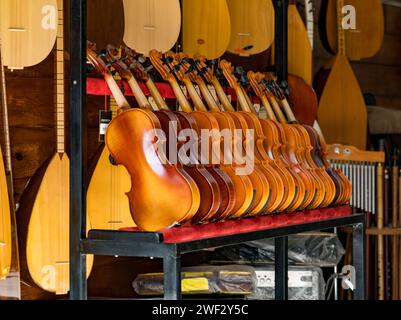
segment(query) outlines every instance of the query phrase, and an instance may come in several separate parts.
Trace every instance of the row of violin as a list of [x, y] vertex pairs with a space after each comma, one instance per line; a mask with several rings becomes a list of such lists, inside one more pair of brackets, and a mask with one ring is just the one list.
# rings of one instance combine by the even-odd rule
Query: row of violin
[[[127, 194], [132, 217], [138, 227], [147, 231], [155, 231], [177, 224], [196, 224], [282, 212], [305, 210], [347, 204], [351, 196], [351, 184], [341, 171], [332, 169], [326, 158], [326, 147], [323, 137], [311, 127], [297, 123], [285, 94], [272, 75], [250, 72], [245, 74], [240, 67], [236, 72], [229, 61], [210, 62], [201, 56], [189, 57], [183, 53], [163, 53], [153, 50], [148, 54], [153, 67], [172, 88], [181, 111], [172, 111], [162, 97], [151, 77], [139, 61], [137, 53], [126, 47], [119, 49], [109, 46], [97, 56], [94, 45], [89, 42], [87, 52], [89, 61], [99, 74], [103, 75], [120, 109], [118, 114], [109, 125], [106, 135], [106, 143], [114, 164], [125, 167], [131, 179], [132, 190]], [[218, 151], [232, 159], [228, 164], [222, 160], [218, 163], [199, 161], [197, 157], [191, 157], [189, 149], [186, 154], [193, 160], [188, 164], [167, 162], [160, 156], [158, 138], [149, 138], [149, 132], [161, 130], [169, 140], [174, 138], [169, 131], [173, 122], [178, 130], [189, 129], [202, 137], [202, 131], [217, 132], [224, 130], [231, 132], [234, 138], [239, 131], [241, 142], [233, 138], [232, 145], [225, 143], [219, 135], [210, 135], [205, 144], [218, 147]], [[112, 75], [117, 73], [127, 81], [133, 92], [139, 108], [131, 108]], [[239, 148], [241, 153], [246, 155], [248, 161], [252, 160], [252, 170], [243, 175], [237, 170], [245, 165], [237, 161], [233, 151]], [[260, 119], [248, 92], [251, 88], [260, 100], [267, 114], [267, 119]], [[238, 103], [238, 111], [234, 108], [222, 84], [225, 80], [236, 93]], [[144, 81], [155, 103], [150, 104], [137, 81]], [[196, 150], [202, 150], [202, 139], [195, 139]], [[248, 131], [254, 133], [251, 140], [247, 135]], [[213, 158], [210, 153], [200, 158]], [[247, 154], [252, 149], [252, 155]]]

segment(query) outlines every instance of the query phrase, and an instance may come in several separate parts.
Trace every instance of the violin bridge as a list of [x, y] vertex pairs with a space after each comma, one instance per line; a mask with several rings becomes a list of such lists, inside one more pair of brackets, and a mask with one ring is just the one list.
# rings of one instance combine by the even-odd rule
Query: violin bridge
[[158, 29], [154, 26], [144, 26], [144, 30], [152, 31], [156, 31]]
[[250, 37], [251, 35], [251, 33], [247, 32], [242, 32], [238, 33], [238, 36], [243, 37]]

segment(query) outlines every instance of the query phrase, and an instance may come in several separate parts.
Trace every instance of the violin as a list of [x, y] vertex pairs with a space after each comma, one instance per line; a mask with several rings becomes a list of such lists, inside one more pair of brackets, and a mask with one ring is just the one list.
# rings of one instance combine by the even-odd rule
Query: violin
[[[304, 125], [299, 127], [300, 129], [304, 128], [315, 146], [317, 146], [316, 150], [317, 152], [311, 154], [313, 162], [309, 162], [314, 167], [325, 169], [317, 171], [323, 176], [325, 176], [326, 186], [328, 188], [334, 189], [334, 194], [331, 205], [342, 205], [348, 203], [350, 199], [352, 190], [351, 184], [344, 174], [339, 170], [336, 172], [333, 171], [327, 159], [327, 147], [322, 136], [318, 134], [314, 128]], [[271, 90], [275, 92], [279, 100], [281, 101], [283, 109], [290, 121], [297, 123], [297, 121], [287, 101], [284, 93], [275, 81], [271, 81]], [[329, 183], [331, 179], [331, 183]]]
[[[238, 129], [235, 122], [238, 121], [233, 115], [221, 111], [214, 97], [210, 92], [202, 78], [197, 75], [193, 59], [189, 59], [185, 54], [175, 54], [175, 60], [192, 82], [197, 84], [209, 108], [209, 113], [216, 119], [221, 130], [228, 130], [233, 137], [235, 137], [235, 130]], [[265, 212], [272, 212], [271, 205], [269, 201], [271, 191], [268, 180], [257, 165], [247, 176], [250, 179], [254, 189], [254, 200], [252, 205], [249, 210], [248, 215], [253, 216]], [[223, 142], [221, 144], [223, 148], [220, 149], [225, 150], [225, 154], [229, 156], [234, 168], [229, 168], [232, 169], [241, 167], [238, 160], [237, 162], [237, 157], [231, 155], [232, 151], [236, 149], [235, 140], [234, 140], [230, 150], [227, 151]], [[244, 155], [246, 154], [246, 150], [244, 150], [244, 142], [243, 140], [240, 147]], [[234, 175], [238, 178], [238, 175]], [[201, 108], [206, 108], [205, 106]]]
[[[156, 51], [150, 52], [150, 58], [152, 63], [164, 79], [170, 83], [176, 95], [183, 112], [179, 112], [181, 121], [186, 120], [185, 128], [188, 128], [188, 124], [191, 124], [189, 128], [193, 129], [199, 137], [202, 129], [219, 130], [217, 121], [212, 117], [206, 113], [194, 112], [183, 92], [179, 84], [177, 79], [179, 68], [173, 65], [174, 60], [171, 56], [164, 59], [162, 54]], [[236, 218], [244, 216], [250, 209], [253, 199], [253, 187], [250, 180], [245, 176], [236, 175], [235, 169], [221, 164], [209, 166], [209, 169], [219, 169], [220, 175], [225, 176], [233, 183], [236, 196], [234, 208], [230, 212], [225, 215], [216, 215], [212, 220], [223, 220], [229, 218]], [[211, 142], [212, 151], [216, 150], [213, 146], [217, 146], [220, 142], [213, 138]], [[208, 164], [212, 163], [210, 160], [211, 155], [207, 154], [200, 155], [206, 158]], [[197, 108], [202, 108], [198, 98]]]
[[[135, 222], [139, 228], [145, 231], [157, 231], [187, 221], [196, 214], [200, 206], [200, 191], [194, 180], [188, 176], [183, 175], [175, 165], [166, 162], [161, 159], [157, 151], [158, 138], [151, 133], [162, 129], [159, 119], [150, 111], [146, 109], [131, 109], [121, 113], [111, 121], [106, 133], [106, 144], [116, 164], [124, 166], [130, 175], [133, 188], [126, 194], [129, 200], [131, 213]], [[95, 66], [100, 62], [95, 52], [88, 48], [87, 53], [88, 60]], [[110, 87], [118, 97], [122, 95], [117, 85]]]
[[269, 101], [272, 106], [281, 123], [290, 123], [290, 126], [285, 127], [295, 131], [297, 138], [297, 142], [299, 147], [298, 158], [305, 168], [305, 169], [309, 171], [315, 179], [316, 185], [316, 198], [314, 201], [314, 206], [310, 209], [314, 209], [315, 206], [320, 207], [326, 207], [330, 205], [333, 200], [335, 193], [335, 187], [332, 180], [327, 174], [325, 170], [317, 165], [312, 156], [313, 147], [308, 133], [304, 126], [300, 125], [295, 121], [288, 121], [282, 111], [278, 101], [282, 104], [287, 103], [282, 96], [276, 87], [276, 82], [272, 81], [269, 82], [262, 78], [262, 82], [265, 87]]

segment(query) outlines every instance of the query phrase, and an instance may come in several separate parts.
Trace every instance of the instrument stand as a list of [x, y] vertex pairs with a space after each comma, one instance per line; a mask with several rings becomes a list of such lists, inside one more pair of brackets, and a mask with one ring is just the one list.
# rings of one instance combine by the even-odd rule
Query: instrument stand
[[[147, 257], [163, 258], [165, 299], [181, 299], [181, 254], [220, 246], [224, 246], [268, 238], [275, 238], [275, 296], [277, 300], [288, 300], [288, 236], [304, 232], [328, 229], [343, 226], [353, 226], [353, 264], [356, 274], [356, 289], [353, 296], [357, 300], [363, 300], [365, 296], [364, 267], [364, 249], [365, 215], [352, 213], [349, 207], [332, 208], [309, 212], [273, 215], [194, 227], [217, 231], [207, 237], [200, 233], [198, 239], [194, 238], [192, 230], [179, 238], [178, 234], [187, 227], [176, 228], [172, 231], [177, 237], [168, 239], [169, 231], [162, 233], [153, 233], [126, 231], [103, 231], [93, 230], [87, 233], [86, 225], [86, 97], [86, 6], [87, 0], [70, 0], [71, 70], [70, 123], [71, 188], [70, 197], [71, 202], [70, 215], [70, 299], [75, 300], [87, 300], [86, 254], [114, 256]], [[285, 82], [287, 69], [287, 0], [275, 0], [276, 17], [276, 71], [280, 80]], [[222, 227], [222, 225], [229, 226], [233, 229]]]

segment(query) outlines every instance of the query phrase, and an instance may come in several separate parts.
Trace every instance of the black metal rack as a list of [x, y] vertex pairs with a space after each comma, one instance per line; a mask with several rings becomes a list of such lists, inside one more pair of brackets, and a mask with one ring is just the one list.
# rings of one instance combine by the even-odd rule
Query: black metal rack
[[[176, 243], [164, 243], [162, 235], [158, 233], [150, 233], [92, 230], [87, 237], [86, 222], [86, 93], [86, 0], [70, 0], [71, 71], [70, 151], [71, 155], [70, 230], [70, 298], [76, 300], [87, 300], [86, 261], [85, 256], [88, 254], [114, 256], [147, 257], [163, 258], [165, 299], [181, 299], [181, 254], [221, 246], [237, 244], [249, 241], [271, 238], [275, 238], [275, 278], [276, 300], [288, 300], [288, 236], [298, 233], [332, 228], [344, 226], [353, 226], [353, 256], [356, 273], [356, 287], [354, 298], [360, 300], [365, 299], [364, 276], [364, 248], [365, 218], [363, 214], [354, 214], [349, 216], [270, 229], [195, 241]], [[275, 0], [276, 22], [276, 38], [275, 42], [276, 62], [276, 72], [280, 81], [287, 81], [287, 22], [288, 0]]]

